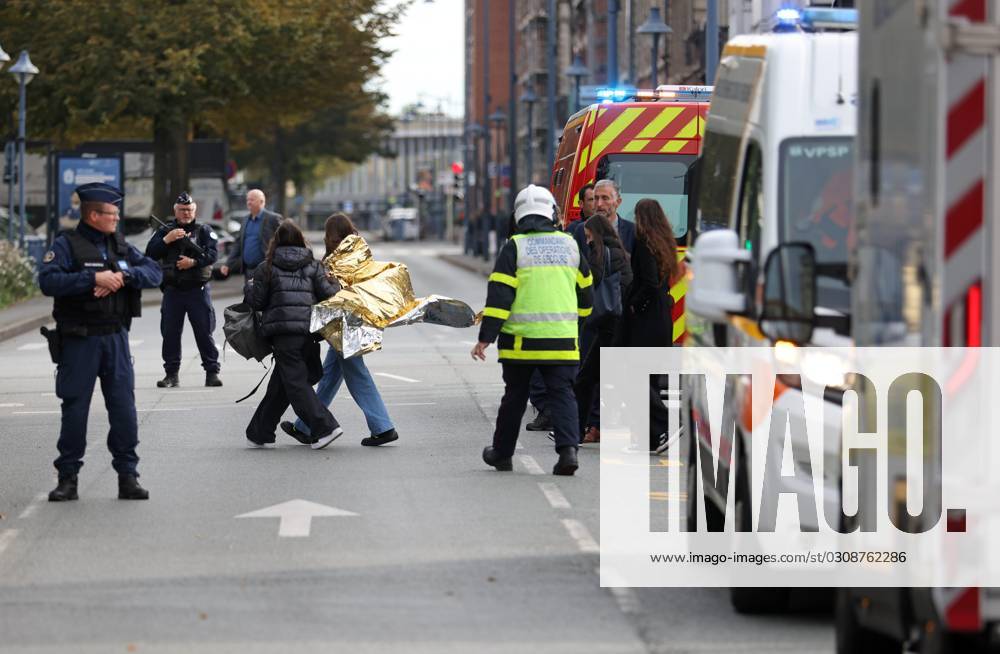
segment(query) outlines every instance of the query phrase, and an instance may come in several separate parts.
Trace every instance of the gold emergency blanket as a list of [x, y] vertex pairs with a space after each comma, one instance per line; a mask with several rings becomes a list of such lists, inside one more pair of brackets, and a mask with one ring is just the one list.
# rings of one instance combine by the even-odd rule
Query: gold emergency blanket
[[459, 328], [469, 327], [479, 322], [479, 318], [466, 303], [451, 298], [435, 295], [422, 298], [415, 298], [407, 267], [402, 263], [374, 261], [369, 245], [359, 235], [350, 235], [342, 241], [335, 251], [323, 261], [328, 272], [337, 279], [342, 288], [335, 296], [313, 306], [310, 330], [319, 333], [346, 358], [373, 352], [381, 349], [384, 328], [419, 323], [426, 323]]

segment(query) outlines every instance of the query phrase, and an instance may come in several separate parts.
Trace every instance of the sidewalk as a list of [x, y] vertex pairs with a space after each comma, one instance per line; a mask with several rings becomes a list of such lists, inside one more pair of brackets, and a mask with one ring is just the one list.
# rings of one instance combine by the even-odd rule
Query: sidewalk
[[455, 266], [482, 276], [487, 277], [493, 272], [494, 260], [485, 261], [482, 257], [475, 257], [465, 254], [441, 254], [439, 258]]
[[[53, 323], [51, 316], [53, 302], [52, 298], [40, 295], [12, 305], [0, 310], [0, 342]], [[242, 275], [234, 275], [223, 281], [212, 281], [211, 286], [211, 295], [213, 300], [242, 297], [244, 279]], [[158, 306], [161, 302], [162, 293], [157, 289], [148, 289], [143, 292], [142, 306]]]

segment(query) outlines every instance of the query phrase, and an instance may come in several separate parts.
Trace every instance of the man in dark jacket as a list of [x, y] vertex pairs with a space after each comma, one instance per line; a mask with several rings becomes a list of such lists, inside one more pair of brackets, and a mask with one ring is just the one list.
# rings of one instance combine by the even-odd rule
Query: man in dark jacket
[[634, 223], [624, 219], [617, 213], [622, 201], [619, 188], [615, 181], [610, 179], [601, 179], [594, 186], [596, 211], [603, 213], [610, 218], [612, 226], [617, 232], [624, 248], [631, 258], [635, 251], [636, 231]]
[[138, 433], [134, 392], [134, 370], [129, 346], [128, 329], [141, 310], [141, 289], [157, 287], [161, 281], [160, 267], [127, 242], [117, 229], [123, 196], [119, 190], [104, 183], [89, 183], [76, 188], [80, 202], [81, 220], [77, 227], [58, 236], [40, 263], [38, 281], [43, 294], [54, 298], [53, 314], [57, 331], [48, 333], [53, 361], [57, 363], [55, 390], [61, 401], [62, 421], [58, 445], [59, 457], [53, 462], [58, 472], [58, 485], [49, 495], [49, 502], [78, 500], [78, 472], [83, 467], [89, 410], [96, 381], [100, 379], [110, 424], [106, 440], [119, 481], [119, 500], [146, 500], [150, 495], [138, 482]]
[[264, 261], [268, 245], [282, 219], [280, 215], [265, 209], [266, 198], [262, 190], [252, 189], [247, 194], [246, 204], [249, 212], [225, 264], [219, 268], [224, 277], [233, 272], [243, 272], [246, 277], [252, 277], [254, 269]]
[[344, 432], [329, 410], [318, 398], [313, 388], [322, 376], [319, 342], [310, 331], [312, 306], [336, 294], [339, 286], [328, 278], [320, 262], [315, 260], [311, 250], [306, 247], [301, 232], [292, 221], [283, 221], [275, 234], [276, 247], [272, 261], [265, 261], [253, 278], [249, 288], [247, 302], [255, 311], [262, 311], [261, 330], [274, 349], [274, 369], [266, 393], [246, 430], [247, 443], [250, 448], [263, 448], [273, 446], [276, 427], [289, 404], [306, 424], [312, 437], [307, 441], [299, 441], [318, 449], [324, 448]]
[[196, 223], [197, 205], [188, 193], [183, 192], [174, 203], [175, 220], [155, 233], [146, 248], [146, 256], [159, 261], [163, 272], [161, 316], [162, 354], [164, 362], [165, 378], [156, 382], [159, 388], [179, 386], [178, 374], [182, 355], [181, 343], [185, 314], [191, 324], [206, 375], [205, 385], [212, 387], [223, 386], [218, 374], [220, 370], [218, 350], [212, 337], [216, 324], [209, 286], [213, 265], [217, 258], [217, 236], [210, 226]]
[[497, 418], [492, 446], [483, 451], [483, 461], [498, 470], [509, 471], [529, 393], [529, 381], [535, 370], [541, 373], [548, 392], [548, 408], [554, 424], [556, 447], [559, 457], [552, 473], [558, 475], [573, 475], [577, 468], [578, 430], [576, 426], [576, 404], [572, 388], [579, 359], [577, 340], [579, 321], [591, 313], [591, 289], [592, 279], [587, 262], [572, 237], [556, 230], [552, 220], [556, 203], [549, 190], [530, 184], [518, 194], [515, 204], [518, 231], [501, 250], [489, 280], [486, 306], [477, 344], [472, 351], [473, 359], [485, 360], [485, 350], [496, 339], [506, 387]]

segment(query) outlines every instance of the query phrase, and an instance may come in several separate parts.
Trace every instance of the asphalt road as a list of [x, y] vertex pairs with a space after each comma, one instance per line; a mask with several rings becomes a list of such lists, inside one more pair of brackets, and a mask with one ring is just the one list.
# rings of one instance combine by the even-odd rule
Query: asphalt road
[[[150, 502], [118, 502], [115, 475], [103, 440], [108, 426], [100, 394], [95, 395], [78, 503], [50, 504], [43, 500], [51, 486], [60, 408], [54, 394], [54, 368], [37, 333], [0, 342], [0, 652], [228, 651], [465, 652], [830, 652], [834, 643], [829, 614], [802, 609], [785, 616], [749, 618], [733, 614], [725, 589], [604, 589], [598, 586], [596, 540], [599, 531], [597, 450], [581, 450], [581, 469], [574, 478], [548, 475], [556, 457], [545, 434], [523, 432], [513, 474], [498, 473], [481, 464], [480, 451], [489, 441], [502, 386], [494, 349], [488, 363], [473, 362], [469, 355], [477, 331], [415, 326], [387, 331], [385, 350], [366, 358], [402, 438], [390, 447], [364, 448], [358, 443], [367, 433], [362, 415], [345, 391], [332, 406], [346, 434], [324, 451], [313, 451], [280, 434], [275, 450], [246, 450], [243, 434], [257, 399], [233, 404], [258, 381], [264, 369], [228, 351], [222, 366], [223, 388], [207, 390], [192, 336], [186, 330], [180, 389], [157, 389], [154, 382], [162, 376], [158, 311], [150, 309], [132, 328], [140, 429], [141, 482], [152, 492]], [[479, 310], [485, 297], [485, 280], [435, 258], [447, 246], [376, 244], [376, 256], [407, 262], [418, 294], [440, 293], [463, 299]], [[272, 517], [236, 517], [297, 499], [353, 514], [314, 517], [305, 536], [281, 536], [306, 527]]]

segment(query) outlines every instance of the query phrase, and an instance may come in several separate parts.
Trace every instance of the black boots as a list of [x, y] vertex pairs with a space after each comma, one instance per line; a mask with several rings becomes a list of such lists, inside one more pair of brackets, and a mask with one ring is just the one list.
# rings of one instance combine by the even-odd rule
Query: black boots
[[156, 382], [157, 388], [168, 388], [175, 387], [179, 386], [179, 379], [177, 373], [167, 373], [163, 379]]
[[559, 458], [553, 469], [553, 474], [563, 476], [572, 476], [578, 468], [577, 452], [577, 448], [572, 446], [565, 446], [559, 449]]
[[370, 436], [362, 439], [361, 444], [364, 446], [379, 446], [398, 440], [398, 435], [395, 429], [392, 429], [377, 435]]
[[206, 375], [205, 387], [221, 387], [223, 384], [219, 377], [217, 372], [207, 372]]
[[483, 451], [482, 456], [484, 463], [493, 467], [498, 471], [504, 471], [508, 472], [513, 470], [512, 461], [511, 457], [502, 458], [497, 454], [493, 447], [486, 447]]
[[549, 415], [544, 411], [539, 411], [535, 418], [524, 427], [528, 431], [549, 431], [554, 428]]
[[139, 485], [137, 476], [128, 474], [122, 475], [120, 474], [118, 478], [119, 491], [118, 498], [124, 500], [149, 500], [149, 495], [148, 491]]
[[79, 499], [77, 490], [78, 482], [78, 477], [75, 475], [60, 475], [58, 481], [57, 487], [48, 494], [48, 501], [53, 502], [61, 502], [75, 500]]

